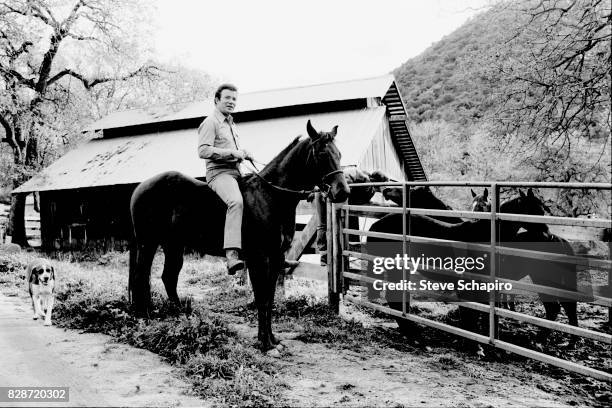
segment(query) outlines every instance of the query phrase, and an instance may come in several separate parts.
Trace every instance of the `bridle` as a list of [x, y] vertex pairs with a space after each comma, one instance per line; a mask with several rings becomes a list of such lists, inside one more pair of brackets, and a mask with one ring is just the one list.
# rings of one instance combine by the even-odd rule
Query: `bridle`
[[483, 196], [476, 196], [473, 201], [472, 206], [472, 211], [477, 212], [490, 212], [491, 210], [491, 203], [487, 200], [485, 200], [481, 198]]
[[[316, 185], [312, 190], [296, 190], [279, 186], [272, 183], [259, 174], [260, 170], [257, 169], [253, 160], [249, 159], [248, 161], [250, 162], [253, 168], [253, 174], [276, 191], [297, 195], [304, 198], [308, 198], [313, 193], [319, 192], [325, 195], [329, 194], [332, 186], [325, 181], [330, 177], [343, 172], [343, 170], [341, 169], [334, 170], [321, 177], [319, 185]], [[311, 144], [312, 156], [315, 157], [314, 142]], [[259, 164], [264, 165], [263, 163], [258, 162]]]
[[325, 183], [325, 180], [331, 176], [341, 173], [344, 171], [340, 169], [329, 172], [321, 178], [321, 185], [325, 188], [321, 189], [320, 189], [324, 194], [328, 194], [331, 189], [331, 185], [327, 183]]

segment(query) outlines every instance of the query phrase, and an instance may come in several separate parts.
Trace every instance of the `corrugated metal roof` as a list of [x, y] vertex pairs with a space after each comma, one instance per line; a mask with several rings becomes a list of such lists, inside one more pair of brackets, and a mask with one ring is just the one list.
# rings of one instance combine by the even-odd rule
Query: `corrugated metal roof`
[[[240, 93], [236, 112], [244, 112], [291, 106], [376, 97], [382, 98], [394, 82], [394, 78], [391, 74], [378, 77], [290, 88], [244, 93]], [[214, 106], [211, 98], [206, 100], [192, 103], [143, 109], [135, 109], [113, 113], [91, 124], [86, 130], [96, 130], [117, 128], [161, 122], [172, 121], [208, 116]]]
[[[196, 128], [159, 133], [103, 139], [94, 139], [69, 152], [12, 193], [19, 193], [138, 183], [156, 174], [170, 170], [176, 170], [194, 177], [205, 176], [205, 164], [197, 155], [197, 133]], [[385, 115], [386, 107], [377, 107], [366, 109], [289, 117], [248, 122], [238, 125], [242, 147], [252, 152], [258, 161], [267, 162], [271, 159], [298, 135], [305, 135], [307, 119], [311, 119], [315, 129], [329, 130], [335, 125], [339, 125], [336, 143], [342, 154], [342, 165], [357, 165], [360, 157], [366, 149]]]

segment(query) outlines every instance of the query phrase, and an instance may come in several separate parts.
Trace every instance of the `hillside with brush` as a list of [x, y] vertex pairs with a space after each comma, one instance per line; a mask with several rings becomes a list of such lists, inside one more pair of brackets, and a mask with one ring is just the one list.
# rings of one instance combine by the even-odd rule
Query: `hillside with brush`
[[[498, 2], [393, 71], [405, 101], [412, 135], [429, 179], [434, 180], [499, 180], [524, 181], [610, 182], [610, 93], [612, 21], [609, 3], [597, 0], [570, 0], [559, 2], [545, 1]], [[609, 215], [609, 193], [554, 191], [546, 197], [556, 213], [578, 216], [594, 214]], [[453, 203], [460, 207], [465, 203]]]
[[406, 104], [409, 120], [414, 123], [435, 120], [441, 120], [465, 124], [481, 118], [485, 109], [490, 106], [490, 88], [486, 87], [482, 78], [470, 71], [470, 67], [477, 66], [483, 54], [498, 46], [493, 40], [499, 36], [494, 33], [500, 22], [496, 21], [506, 17], [492, 11], [488, 11], [471, 19], [458, 29], [431, 46], [420, 55], [407, 61], [393, 71]]

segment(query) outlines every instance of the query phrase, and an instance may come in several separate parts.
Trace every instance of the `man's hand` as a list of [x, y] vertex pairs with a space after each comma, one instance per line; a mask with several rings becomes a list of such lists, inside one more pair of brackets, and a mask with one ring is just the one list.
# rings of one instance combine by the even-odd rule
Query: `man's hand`
[[246, 160], [254, 160], [254, 159], [251, 153], [246, 150], [242, 149], [240, 149], [233, 152], [235, 158], [236, 157], [239, 161]]
[[241, 149], [241, 150], [244, 154], [245, 155], [244, 159], [247, 160], [254, 160], [254, 159], [253, 155], [249, 152], [247, 150]]
[[238, 161], [249, 160], [254, 160], [254, 159], [250, 152], [247, 151], [243, 149], [239, 149], [237, 150], [233, 150], [232, 153], [233, 157], [237, 159]]
[[233, 157], [239, 161], [241, 161], [245, 160], [246, 156], [245, 152], [241, 149], [237, 150], [234, 150], [231, 152]]

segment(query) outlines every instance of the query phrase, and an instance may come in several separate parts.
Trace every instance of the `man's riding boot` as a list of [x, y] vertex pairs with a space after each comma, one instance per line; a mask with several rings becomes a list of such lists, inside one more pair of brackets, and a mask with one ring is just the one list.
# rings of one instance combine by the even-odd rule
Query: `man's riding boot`
[[244, 269], [244, 262], [239, 259], [239, 255], [237, 249], [226, 249], [226, 253], [228, 272], [229, 275], [234, 275], [235, 273]]

